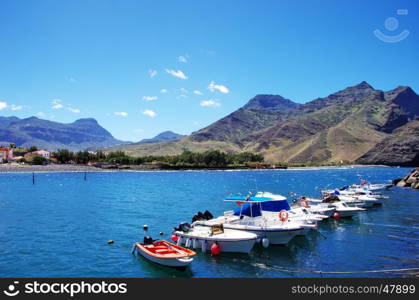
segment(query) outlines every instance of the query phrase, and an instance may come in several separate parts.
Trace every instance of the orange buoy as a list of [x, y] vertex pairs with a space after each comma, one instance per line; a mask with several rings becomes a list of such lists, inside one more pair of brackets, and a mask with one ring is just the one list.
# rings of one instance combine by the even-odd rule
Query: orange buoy
[[177, 242], [179, 238], [178, 236], [174, 235], [172, 235], [171, 238], [172, 241]]
[[336, 220], [339, 220], [340, 218], [340, 214], [336, 212], [333, 214], [333, 218]]

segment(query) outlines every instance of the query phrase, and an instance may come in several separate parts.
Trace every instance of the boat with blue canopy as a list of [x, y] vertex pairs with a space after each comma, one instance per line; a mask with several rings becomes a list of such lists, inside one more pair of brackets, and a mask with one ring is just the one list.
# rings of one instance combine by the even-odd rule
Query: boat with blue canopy
[[[213, 226], [215, 224], [223, 224], [224, 228], [246, 231], [256, 234], [262, 242], [265, 247], [271, 244], [287, 244], [294, 236], [299, 235], [305, 230], [301, 223], [288, 219], [288, 215], [287, 210], [289, 206], [287, 202], [282, 200], [277, 200], [267, 197], [253, 197], [249, 195], [245, 196], [236, 196], [224, 198], [228, 202], [234, 202], [239, 206], [234, 210], [225, 212], [224, 215], [210, 220], [198, 221], [194, 222], [193, 225]], [[279, 211], [275, 220], [264, 216], [263, 210], [270, 211]]]

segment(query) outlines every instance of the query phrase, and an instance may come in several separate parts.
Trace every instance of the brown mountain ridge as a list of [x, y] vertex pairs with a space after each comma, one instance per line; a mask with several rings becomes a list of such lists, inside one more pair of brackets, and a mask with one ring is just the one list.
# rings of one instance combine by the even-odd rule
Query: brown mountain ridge
[[[251, 99], [246, 105], [212, 124], [180, 140], [144, 145], [123, 145], [112, 149], [121, 149], [132, 155], [162, 155], [177, 154], [186, 149], [193, 151], [203, 151], [211, 149], [217, 149], [228, 152], [252, 151], [263, 154], [267, 162], [304, 163], [358, 163], [400, 165], [417, 165], [419, 122], [415, 119], [419, 117], [419, 97], [410, 87], [400, 86], [390, 91], [377, 90], [364, 81], [357, 85], [349, 87], [323, 98], [318, 98], [302, 105], [277, 95], [258, 95]], [[409, 148], [409, 155], [388, 155], [387, 150], [396, 151]]]

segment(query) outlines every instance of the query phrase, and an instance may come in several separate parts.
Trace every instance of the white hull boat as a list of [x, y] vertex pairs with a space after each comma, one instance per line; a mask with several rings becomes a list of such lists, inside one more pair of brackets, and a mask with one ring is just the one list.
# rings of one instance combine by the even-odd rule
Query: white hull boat
[[285, 245], [295, 236], [302, 234], [305, 228], [298, 223], [284, 222], [284, 224], [277, 222], [269, 222], [266, 218], [260, 217], [251, 218], [245, 217], [241, 219], [237, 216], [229, 215], [230, 212], [226, 212], [227, 216], [223, 216], [207, 221], [198, 221], [194, 223], [195, 225], [211, 226], [215, 224], [223, 224], [223, 228], [247, 232], [257, 235], [258, 241], [264, 238], [268, 239], [270, 244], [279, 245]]
[[[204, 252], [211, 249], [214, 244], [218, 244], [221, 252], [228, 252], [249, 253], [252, 249], [258, 238], [257, 235], [250, 232], [230, 229], [223, 226], [201, 226], [197, 224], [194, 224], [188, 232], [179, 231], [175, 231], [172, 233], [178, 237], [177, 245], [181, 246], [183, 245], [187, 248], [201, 249]], [[218, 232], [215, 228], [219, 228]]]

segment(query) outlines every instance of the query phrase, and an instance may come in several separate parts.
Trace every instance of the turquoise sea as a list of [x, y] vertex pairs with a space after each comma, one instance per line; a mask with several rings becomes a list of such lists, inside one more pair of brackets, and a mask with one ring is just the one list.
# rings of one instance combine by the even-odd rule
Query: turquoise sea
[[[128, 172], [102, 173], [88, 173], [86, 182], [82, 173], [36, 173], [36, 183], [32, 185], [32, 174], [0, 174], [0, 277], [366, 277], [389, 277], [410, 276], [409, 272], [393, 273], [358, 273], [362, 271], [393, 269], [419, 268], [419, 191], [394, 187], [384, 193], [389, 197], [381, 207], [375, 207], [353, 219], [330, 220], [320, 224], [319, 233], [313, 232], [306, 237], [295, 237], [288, 246], [275, 246], [265, 249], [257, 245], [250, 255], [238, 254], [223, 254], [217, 257], [199, 253], [189, 270], [183, 272], [162, 267], [133, 256], [131, 252], [133, 242], [142, 240], [144, 235], [143, 224], [150, 226], [146, 234], [158, 238], [170, 238], [170, 230], [181, 221], [190, 221], [195, 212], [207, 209], [217, 216], [232, 208], [234, 204], [221, 201], [225, 196], [243, 194], [249, 191], [269, 191], [287, 196], [290, 192], [318, 197], [320, 187], [337, 187], [358, 182], [358, 174], [375, 183], [388, 182], [409, 172], [409, 168], [346, 168], [334, 169], [231, 171]], [[108, 245], [107, 240], [115, 240], [114, 245]], [[351, 273], [332, 273], [328, 272], [355, 272]], [[160, 237], [159, 231], [166, 234]]]

